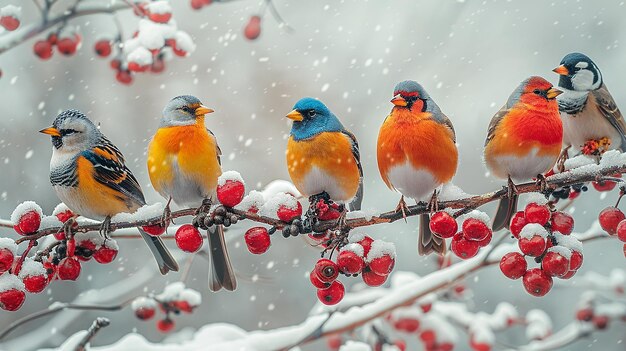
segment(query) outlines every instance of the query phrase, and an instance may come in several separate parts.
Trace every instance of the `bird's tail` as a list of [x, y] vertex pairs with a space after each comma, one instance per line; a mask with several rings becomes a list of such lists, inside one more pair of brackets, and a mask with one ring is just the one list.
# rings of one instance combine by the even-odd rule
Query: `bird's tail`
[[215, 292], [223, 288], [230, 291], [234, 291], [236, 289], [237, 285], [235, 274], [230, 261], [224, 237], [224, 230], [222, 225], [216, 225], [211, 227], [207, 230], [208, 238], [208, 244], [210, 260], [209, 277], [209, 289]]
[[511, 219], [517, 210], [518, 194], [512, 194], [511, 198], [507, 197], [502, 198], [499, 203], [496, 213], [493, 220], [492, 229], [494, 232], [506, 227], [507, 229], [509, 228]]
[[160, 272], [164, 275], [171, 271], [178, 271], [179, 268], [177, 263], [163, 242], [159, 237], [149, 235], [144, 231], [140, 228], [138, 228], [139, 232], [146, 243], [148, 247], [152, 253], [158, 265]]
[[445, 240], [433, 234], [430, 229], [429, 224], [430, 221], [429, 214], [422, 214], [419, 219], [418, 244], [418, 253], [421, 255], [427, 255], [433, 252], [435, 252], [440, 255], [445, 254], [446, 250]]

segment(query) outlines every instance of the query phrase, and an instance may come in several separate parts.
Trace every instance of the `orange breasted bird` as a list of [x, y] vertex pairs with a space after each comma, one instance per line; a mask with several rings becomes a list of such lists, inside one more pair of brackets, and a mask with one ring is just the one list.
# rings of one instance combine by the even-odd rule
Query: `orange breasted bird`
[[350, 210], [360, 210], [363, 195], [362, 172], [358, 144], [355, 136], [344, 127], [336, 116], [319, 100], [306, 97], [298, 101], [291, 112], [286, 117], [294, 121], [293, 122], [287, 145], [286, 157], [290, 178], [296, 187], [303, 195], [311, 197], [325, 195], [332, 200], [339, 203], [348, 203]]
[[[221, 152], [214, 135], [205, 126], [205, 115], [214, 111], [203, 105], [199, 99], [192, 96], [185, 95], [173, 98], [164, 108], [160, 125], [148, 147], [147, 165], [151, 182], [155, 190], [165, 198], [181, 206], [206, 207], [215, 196], [218, 178], [222, 173], [220, 160]], [[213, 292], [224, 288], [231, 291], [236, 289], [236, 279], [226, 247], [222, 225], [209, 226], [208, 240], [212, 266], [209, 271], [209, 287]]]
[[626, 124], [620, 111], [604, 83], [602, 74], [596, 64], [586, 55], [579, 53], [570, 53], [563, 58], [560, 65], [552, 71], [560, 75], [559, 88], [564, 92], [557, 98], [563, 124], [563, 135], [564, 147], [574, 147], [574, 154], [578, 154], [589, 140], [599, 141], [605, 138], [610, 144], [604, 149], [613, 149], [626, 150]]
[[507, 102], [495, 115], [490, 122], [484, 150], [484, 158], [487, 166], [493, 176], [509, 180], [508, 195], [500, 201], [493, 223], [493, 231], [509, 226], [510, 220], [516, 210], [518, 197], [515, 191], [514, 181], [525, 181], [535, 177], [542, 179], [544, 173], [552, 169], [560, 154], [563, 136], [563, 128], [556, 98], [562, 92], [553, 87], [551, 83], [540, 77], [534, 76], [523, 81], [510, 96]]
[[[72, 212], [85, 217], [103, 221], [101, 232], [107, 237], [110, 226], [111, 217], [119, 213], [131, 213], [146, 204], [140, 185], [126, 165], [124, 157], [117, 147], [107, 139], [91, 121], [82, 112], [75, 110], [66, 110], [59, 114], [51, 127], [39, 131], [51, 136], [53, 150], [50, 165], [50, 181], [58, 196]], [[157, 261], [161, 273], [166, 274], [169, 270], [178, 271], [178, 265], [160, 238], [151, 236], [138, 227], [141, 235]]]
[[[404, 211], [407, 207], [403, 200], [405, 196], [418, 201], [431, 196], [431, 200], [436, 201], [435, 189], [451, 180], [456, 172], [458, 160], [458, 152], [455, 143], [455, 132], [451, 122], [420, 84], [409, 80], [396, 84], [391, 102], [394, 106], [380, 128], [377, 144], [377, 157], [380, 174], [388, 187], [403, 194], [397, 209]], [[425, 255], [434, 251], [440, 254], [445, 253], [446, 247], [443, 239], [432, 234], [429, 228], [429, 214], [422, 214], [420, 218], [420, 224], [418, 236], [418, 254]]]

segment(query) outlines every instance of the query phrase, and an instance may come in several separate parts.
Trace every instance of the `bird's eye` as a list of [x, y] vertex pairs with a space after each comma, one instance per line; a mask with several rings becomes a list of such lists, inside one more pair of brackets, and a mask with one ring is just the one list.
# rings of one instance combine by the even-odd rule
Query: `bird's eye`
[[307, 114], [309, 118], [310, 117], [312, 118], [316, 116], [316, 111], [314, 110], [309, 110]]
[[536, 89], [532, 92], [537, 95], [541, 95], [541, 91], [542, 90]]
[[78, 132], [78, 131], [71, 129], [62, 129], [59, 131], [62, 136], [65, 136], [73, 134]]

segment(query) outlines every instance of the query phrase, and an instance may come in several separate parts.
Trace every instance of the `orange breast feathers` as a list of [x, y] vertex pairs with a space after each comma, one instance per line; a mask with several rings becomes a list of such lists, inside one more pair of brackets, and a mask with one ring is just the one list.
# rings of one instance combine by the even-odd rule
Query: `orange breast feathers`
[[81, 202], [82, 206], [88, 206], [89, 210], [95, 214], [104, 217], [113, 215], [124, 212], [133, 212], [141, 206], [138, 203], [134, 204], [130, 201], [126, 201], [119, 192], [97, 181], [94, 177], [94, 167], [92, 163], [83, 156], [79, 156], [77, 160], [77, 166], [78, 190], [82, 198]]
[[335, 184], [342, 189], [346, 195], [344, 199], [338, 198], [333, 199], [341, 201], [352, 198], [356, 194], [360, 180], [360, 175], [357, 163], [352, 152], [352, 145], [347, 135], [339, 132], [323, 132], [310, 139], [295, 141], [292, 136], [288, 139], [286, 157], [289, 174], [294, 184], [300, 192], [308, 196], [313, 195], [308, 193], [307, 177], [314, 167], [323, 172], [328, 176], [333, 178]]
[[377, 157], [379, 170], [382, 177], [387, 186], [393, 189], [388, 177], [389, 171], [395, 166], [402, 165], [408, 162], [417, 170], [424, 170], [430, 172], [439, 183], [449, 182], [456, 172], [458, 157], [458, 152], [455, 144], [452, 130], [447, 126], [432, 119], [431, 114], [426, 112], [417, 113], [406, 110], [394, 109], [380, 128], [377, 144]]
[[217, 187], [217, 179], [222, 172], [218, 160], [216, 140], [206, 129], [204, 125], [204, 119], [198, 117], [198, 122], [194, 125], [165, 127], [159, 128], [149, 146], [148, 151], [148, 163], [149, 176], [155, 190], [160, 192], [163, 187], [171, 185], [176, 175], [175, 166], [179, 172], [183, 173], [189, 181], [194, 181], [208, 193], [212, 192]]
[[493, 138], [487, 145], [485, 149], [485, 153], [486, 157], [500, 156], [524, 156], [536, 149], [538, 156], [558, 156], [562, 147], [563, 130], [562, 123], [556, 105], [556, 101], [550, 101], [555, 105], [551, 108], [538, 110], [526, 105], [513, 107], [502, 119], [496, 127]]

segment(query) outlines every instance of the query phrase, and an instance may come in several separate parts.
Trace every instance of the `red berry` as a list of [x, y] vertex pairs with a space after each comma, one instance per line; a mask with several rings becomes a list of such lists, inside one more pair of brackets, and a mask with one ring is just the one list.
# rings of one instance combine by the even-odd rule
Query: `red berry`
[[574, 221], [573, 217], [568, 214], [563, 212], [557, 211], [552, 214], [551, 221], [551, 228], [553, 232], [555, 231], [560, 233], [564, 235], [569, 235], [573, 231]]
[[441, 211], [436, 213], [431, 216], [429, 225], [431, 232], [443, 238], [450, 238], [454, 236], [458, 229], [458, 225], [456, 221], [449, 213], [444, 211]]
[[395, 259], [388, 255], [389, 254], [385, 254], [381, 256], [373, 259], [368, 264], [371, 271], [378, 275], [385, 276], [389, 274], [392, 270], [395, 264]]
[[552, 278], [542, 270], [538, 268], [534, 268], [529, 270], [524, 274], [523, 279], [523, 285], [527, 292], [534, 296], [538, 297], [543, 296], [549, 292], [551, 288], [553, 283]]
[[477, 241], [481, 241], [485, 239], [489, 234], [491, 230], [485, 223], [475, 218], [468, 218], [463, 222], [462, 227], [462, 231], [463, 235], [466, 240]]
[[116, 257], [118, 253], [118, 251], [116, 247], [115, 246], [117, 245], [110, 245], [114, 247], [111, 247], [107, 245], [102, 245], [98, 250], [97, 249], [93, 255], [93, 256], [96, 261], [101, 264], [107, 264], [113, 261]]
[[148, 65], [142, 65], [136, 62], [132, 61], [130, 63], [129, 61], [127, 67], [129, 71], [134, 72], [144, 72], [150, 68], [150, 66]]
[[118, 59], [112, 59], [110, 62], [110, 66], [112, 69], [119, 70], [121, 66], [121, 61]]
[[142, 320], [148, 320], [154, 317], [156, 313], [156, 309], [152, 306], [144, 306], [134, 309], [135, 316], [139, 319]]
[[492, 349], [492, 345], [488, 343], [483, 342], [479, 342], [475, 341], [473, 337], [470, 337], [470, 346], [473, 351], [489, 351]]
[[412, 333], [416, 332], [419, 328], [420, 324], [419, 320], [412, 318], [404, 317], [406, 318], [400, 318], [396, 320], [393, 322], [393, 326], [396, 330], [408, 333]]
[[[595, 189], [600, 192], [605, 192], [613, 190], [616, 186], [618, 182], [610, 181], [604, 181], [604, 180], [599, 182], [593, 181], [592, 184]], [[621, 173], [617, 175], [621, 177]]]
[[152, 236], [159, 236], [165, 233], [165, 232], [167, 228], [162, 223], [158, 223], [156, 224], [144, 226], [142, 228], [146, 233]]
[[621, 220], [616, 229], [616, 233], [618, 237], [619, 240], [623, 242], [626, 242], [626, 220]]
[[168, 318], [164, 319], [157, 322], [157, 328], [160, 332], [164, 333], [168, 333], [169, 332], [173, 329], [175, 325], [173, 320]]
[[316, 272], [314, 271], [313, 271], [309, 274], [309, 278], [313, 286], [314, 286], [319, 289], [325, 289], [329, 287], [330, 285], [330, 283], [326, 283], [321, 281], [317, 276]]
[[574, 271], [579, 269], [582, 265], [583, 261], [583, 254], [577, 251], [573, 251], [571, 256], [570, 259], [570, 265], [569, 269]]
[[424, 304], [420, 304], [420, 307], [424, 313], [428, 313], [432, 308], [432, 303], [422, 303]]
[[160, 14], [154, 13], [149, 13], [148, 18], [154, 22], [159, 23], [167, 23], [171, 19], [172, 15], [171, 13], [164, 13]]
[[96, 54], [101, 57], [107, 57], [111, 54], [112, 50], [111, 42], [108, 40], [101, 40], [97, 41], [94, 47]]
[[570, 269], [570, 262], [568, 258], [559, 253], [555, 251], [548, 251], [544, 257], [541, 266], [544, 271], [548, 274], [552, 276], [557, 276], [557, 277], [565, 275]]
[[529, 203], [524, 210], [525, 218], [528, 223], [535, 223], [539, 224], [543, 226], [547, 224], [550, 219], [551, 214], [548, 205], [542, 205], [535, 203]]
[[56, 44], [58, 40], [58, 35], [55, 33], [53, 32], [49, 34], [46, 40], [51, 46]]
[[335, 220], [340, 217], [342, 213], [339, 209], [339, 205], [335, 203], [327, 204], [324, 200], [320, 199], [315, 206], [318, 218], [322, 221], [326, 221]]
[[352, 251], [345, 250], [340, 252], [337, 258], [337, 264], [341, 272], [345, 274], [357, 274], [361, 272], [365, 264], [363, 258]]
[[577, 272], [577, 270], [571, 270], [564, 275], [559, 277], [561, 279], [569, 279], [574, 276]]
[[66, 257], [60, 261], [58, 266], [57, 275], [59, 279], [64, 280], [75, 280], [79, 277], [81, 270], [81, 265], [79, 261], [74, 257]]
[[200, 10], [204, 5], [205, 7], [205, 0], [191, 0], [191, 7], [195, 10]]
[[0, 308], [9, 311], [15, 311], [19, 309], [23, 304], [25, 300], [25, 295], [24, 291], [19, 290], [12, 288], [14, 289], [7, 290], [0, 292]]
[[23, 214], [19, 219], [17, 223], [14, 227], [14, 229], [18, 234], [25, 235], [31, 234], [36, 232], [39, 228], [41, 221], [41, 216], [38, 212], [33, 210], [34, 211], [29, 211]]
[[177, 309], [184, 312], [188, 313], [192, 313], [195, 306], [192, 306], [188, 301], [182, 300], [184, 301], [174, 301], [174, 304]]
[[615, 235], [616, 233], [617, 227], [619, 223], [626, 218], [623, 212], [619, 209], [615, 207], [607, 207], [600, 212], [599, 217], [599, 221], [601, 226], [605, 231], [611, 235]]
[[435, 331], [428, 329], [422, 331], [419, 336], [422, 341], [427, 347], [430, 345], [436, 345], [437, 336], [436, 335]]
[[596, 328], [601, 330], [607, 328], [609, 321], [608, 317], [607, 316], [597, 315], [593, 317], [592, 320], [593, 323]]
[[267, 230], [263, 227], [255, 227], [248, 229], [244, 235], [244, 240], [246, 244], [249, 251], [254, 254], [261, 254], [266, 252], [269, 248], [271, 243], [269, 234]]
[[31, 275], [27, 276], [22, 279], [26, 290], [31, 293], [38, 293], [44, 290], [48, 283], [48, 277], [44, 275], [38, 274], [40, 275]]
[[284, 222], [291, 222], [293, 219], [298, 218], [302, 215], [302, 206], [300, 202], [296, 201], [296, 208], [291, 208], [285, 205], [280, 205], [280, 206], [277, 211], [277, 215], [280, 220]]
[[394, 341], [393, 345], [400, 351], [406, 351], [407, 346], [405, 341], [400, 339], [395, 341]]
[[334, 305], [341, 301], [345, 294], [345, 288], [343, 284], [339, 281], [335, 280], [328, 288], [324, 289], [318, 289], [317, 294], [318, 299], [325, 305]]
[[476, 241], [476, 242], [479, 246], [480, 247], [484, 247], [488, 245], [491, 241], [493, 236], [491, 230], [489, 230], [489, 234], [482, 240], [480, 241]]
[[4, 273], [12, 267], [15, 258], [12, 251], [6, 248], [2, 248], [1, 250], [0, 248], [0, 274]]
[[79, 42], [76, 37], [65, 37], [67, 38], [62, 38], [57, 41], [57, 48], [60, 53], [67, 56], [70, 56], [76, 53], [76, 52]]
[[187, 224], [180, 226], [176, 232], [175, 237], [176, 245], [182, 250], [186, 252], [193, 253], [198, 251], [201, 247], [203, 243], [203, 238], [201, 234], [198, 229], [194, 226], [190, 224]]
[[585, 308], [578, 310], [576, 313], [576, 319], [580, 321], [591, 321], [593, 317], [594, 313], [592, 308]]
[[0, 18], [0, 25], [6, 29], [8, 31], [13, 31], [19, 27], [20, 23], [19, 19], [15, 17], [11, 16], [3, 16], [1, 17]]
[[519, 235], [522, 229], [528, 222], [526, 221], [524, 211], [517, 211], [513, 216], [510, 223], [510, 229], [511, 233], [515, 238], [519, 238]]
[[334, 333], [327, 336], [326, 339], [327, 344], [328, 348], [332, 351], [338, 351], [342, 345], [342, 338], [340, 333]]
[[337, 264], [332, 261], [328, 259], [320, 258], [316, 263], [314, 270], [319, 280], [323, 282], [332, 282], [338, 277], [339, 271]]
[[503, 256], [500, 262], [500, 269], [505, 276], [511, 279], [519, 279], [526, 273], [527, 269], [527, 263], [523, 255], [517, 252], [510, 252]]
[[364, 253], [363, 256], [366, 257], [367, 257], [371, 248], [371, 246], [374, 240], [370, 237], [369, 236], [365, 236], [363, 239], [358, 242], [363, 248], [364, 249]]
[[150, 67], [150, 72], [155, 73], [160, 73], [164, 71], [165, 69], [165, 63], [163, 59], [157, 59], [154, 59], [152, 64]]
[[132, 74], [128, 71], [123, 70], [119, 70], [116, 74], [116, 80], [121, 83], [127, 85], [131, 84], [133, 80]]
[[546, 239], [539, 235], [535, 235], [529, 239], [525, 237], [521, 237], [518, 242], [518, 245], [521, 251], [526, 255], [535, 257], [541, 255], [546, 249], [547, 244]]
[[[57, 213], [56, 216], [59, 221], [63, 223], [67, 222], [70, 218], [74, 217], [74, 215], [72, 211], [68, 209], [62, 212]], [[76, 224], [75, 222], [75, 226], [78, 226], [77, 222]]]
[[217, 190], [217, 198], [224, 206], [229, 207], [233, 207], [240, 203], [243, 198], [245, 190], [244, 184], [242, 182], [234, 180], [227, 180], [224, 184], [218, 185]]
[[249, 40], [254, 40], [258, 38], [261, 32], [261, 17], [257, 16], [251, 16], [248, 23], [247, 24], [244, 29], [244, 36]]
[[362, 274], [362, 278], [365, 284], [371, 287], [376, 287], [381, 285], [385, 283], [387, 279], [387, 276], [385, 276], [379, 275], [368, 269], [364, 270]]
[[462, 233], [456, 233], [451, 242], [451, 249], [459, 258], [463, 259], [467, 259], [475, 256], [478, 252], [480, 247], [478, 243], [479, 242], [467, 240], [464, 238]]

